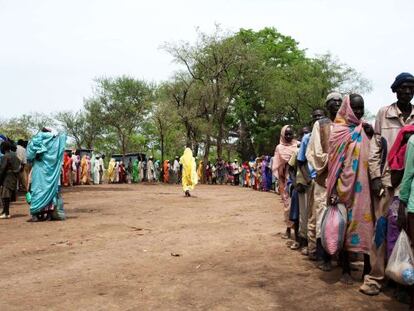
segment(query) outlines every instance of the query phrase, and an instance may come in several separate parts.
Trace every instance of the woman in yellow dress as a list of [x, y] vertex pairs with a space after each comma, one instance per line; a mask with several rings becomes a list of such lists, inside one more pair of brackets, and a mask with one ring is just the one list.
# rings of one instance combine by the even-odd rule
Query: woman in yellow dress
[[190, 191], [194, 189], [195, 186], [198, 182], [198, 178], [196, 168], [196, 164], [195, 159], [193, 156], [192, 151], [189, 147], [185, 148], [184, 153], [181, 157], [180, 160], [180, 164], [182, 164], [182, 182], [183, 190], [185, 194], [186, 197], [190, 197]]
[[112, 158], [109, 163], [107, 171], [108, 177], [108, 183], [113, 183], [115, 180], [116, 171], [115, 169], [116, 163], [115, 159]]

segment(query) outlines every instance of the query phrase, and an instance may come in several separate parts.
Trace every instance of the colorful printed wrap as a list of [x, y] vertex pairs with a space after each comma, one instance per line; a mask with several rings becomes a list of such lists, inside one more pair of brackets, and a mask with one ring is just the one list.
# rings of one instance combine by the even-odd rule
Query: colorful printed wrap
[[30, 212], [33, 216], [49, 206], [54, 198], [58, 195], [60, 174], [63, 160], [63, 155], [66, 143], [66, 134], [61, 133], [56, 136], [49, 132], [40, 132], [35, 135], [29, 143], [27, 149], [27, 159], [33, 163], [32, 173], [31, 200]]
[[362, 121], [356, 118], [351, 108], [349, 96], [346, 96], [337, 114], [331, 134], [330, 141], [327, 187], [327, 201], [336, 192], [340, 203], [344, 204], [348, 212], [348, 222], [344, 248], [348, 251], [365, 253], [369, 253], [374, 227], [372, 215], [368, 173], [369, 139], [365, 133]]

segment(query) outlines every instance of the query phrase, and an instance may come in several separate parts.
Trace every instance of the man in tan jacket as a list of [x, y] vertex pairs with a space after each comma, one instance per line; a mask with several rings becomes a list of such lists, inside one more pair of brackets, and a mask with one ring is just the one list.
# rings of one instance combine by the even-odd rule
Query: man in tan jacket
[[375, 234], [370, 253], [371, 270], [370, 274], [365, 276], [364, 280], [364, 284], [360, 287], [360, 291], [368, 295], [378, 295], [381, 289], [381, 283], [384, 279], [386, 254], [386, 234], [387, 222], [386, 218], [389, 206], [393, 197], [398, 196], [399, 188], [392, 188], [390, 170], [388, 166], [387, 159], [388, 154], [395, 140], [398, 133], [403, 126], [409, 124], [414, 124], [414, 111], [411, 103], [414, 93], [414, 76], [408, 73], [402, 73], [396, 77], [391, 87], [392, 91], [397, 94], [397, 102], [380, 109], [376, 117], [375, 126], [374, 130], [375, 134], [371, 141], [369, 163], [369, 167], [373, 196], [373, 202], [376, 220], [375, 229]]
[[[320, 240], [321, 234], [321, 223], [323, 214], [326, 208], [326, 180], [328, 173], [328, 159], [329, 139], [334, 120], [342, 102], [342, 97], [340, 93], [334, 92], [328, 95], [325, 102], [327, 110], [329, 114], [329, 118], [323, 118], [315, 122], [306, 152], [306, 157], [309, 163], [316, 172], [316, 178], [312, 182], [309, 197], [308, 234], [308, 255], [310, 260], [321, 260], [320, 256], [324, 254]], [[323, 258], [324, 262], [320, 266], [321, 270], [329, 271], [331, 268], [329, 258]]]

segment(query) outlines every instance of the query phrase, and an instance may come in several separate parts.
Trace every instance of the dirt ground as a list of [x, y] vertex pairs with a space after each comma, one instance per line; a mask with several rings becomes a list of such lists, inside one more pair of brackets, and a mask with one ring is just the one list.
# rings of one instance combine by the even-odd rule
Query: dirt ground
[[[108, 185], [76, 187], [64, 190], [65, 207], [68, 219], [62, 222], [27, 223], [28, 206], [21, 198], [12, 209], [13, 219], [0, 221], [0, 310], [325, 310], [406, 310], [408, 306], [400, 304], [385, 294], [375, 297], [368, 297], [358, 292], [358, 284], [346, 287], [338, 282], [340, 275], [339, 267], [330, 273], [321, 272], [300, 253], [287, 248], [279, 235], [283, 230], [282, 209], [279, 197], [272, 193], [265, 193], [229, 186], [198, 186], [191, 198], [184, 197], [179, 186], [167, 185]], [[355, 272], [355, 279], [360, 278], [359, 273]]]

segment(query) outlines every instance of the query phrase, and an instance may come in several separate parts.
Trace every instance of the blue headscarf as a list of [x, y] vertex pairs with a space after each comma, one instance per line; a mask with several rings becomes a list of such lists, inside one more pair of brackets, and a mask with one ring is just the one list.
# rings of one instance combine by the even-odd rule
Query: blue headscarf
[[402, 84], [405, 82], [414, 82], [414, 77], [412, 74], [405, 72], [398, 74], [397, 76], [395, 79], [395, 80], [391, 86], [392, 91], [395, 93], [397, 88]]

